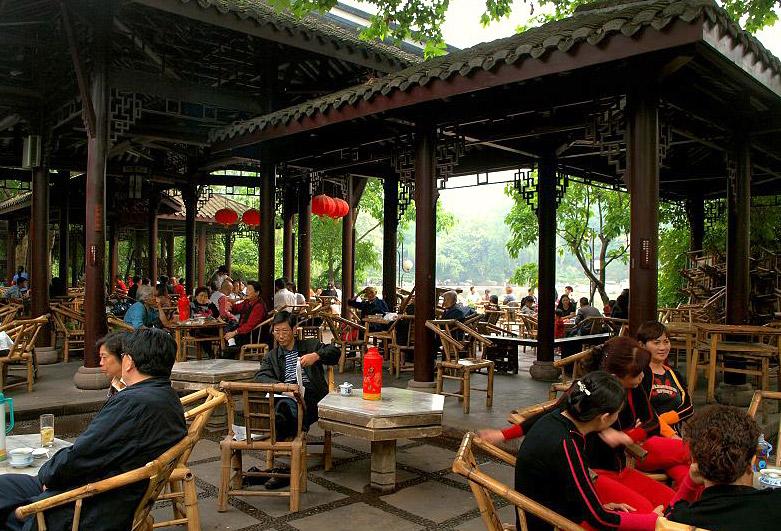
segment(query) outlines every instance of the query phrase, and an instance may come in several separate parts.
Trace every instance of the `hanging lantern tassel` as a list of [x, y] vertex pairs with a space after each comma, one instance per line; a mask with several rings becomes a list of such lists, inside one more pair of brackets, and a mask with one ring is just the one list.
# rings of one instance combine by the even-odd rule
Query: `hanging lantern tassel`
[[221, 225], [228, 226], [233, 225], [237, 222], [239, 218], [238, 213], [233, 210], [229, 208], [224, 208], [219, 210], [215, 214], [215, 220]]
[[258, 209], [251, 208], [244, 212], [242, 216], [242, 222], [249, 227], [253, 229], [259, 227], [260, 223], [260, 213]]

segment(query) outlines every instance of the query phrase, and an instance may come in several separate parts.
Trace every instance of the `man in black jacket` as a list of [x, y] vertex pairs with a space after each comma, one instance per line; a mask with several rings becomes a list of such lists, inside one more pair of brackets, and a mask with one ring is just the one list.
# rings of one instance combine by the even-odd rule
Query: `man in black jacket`
[[[329, 393], [328, 385], [325, 374], [324, 365], [337, 365], [341, 353], [339, 349], [332, 345], [326, 345], [315, 339], [296, 339], [295, 324], [289, 311], [281, 311], [275, 314], [272, 323], [272, 332], [277, 345], [268, 352], [261, 363], [260, 369], [256, 374], [254, 380], [260, 383], [282, 383], [297, 384], [296, 374], [298, 361], [301, 366], [303, 388], [302, 392], [305, 406], [303, 429], [308, 430], [309, 426], [318, 420], [317, 404]], [[298, 412], [296, 402], [289, 398], [279, 398], [275, 405], [275, 426], [277, 439], [283, 439], [295, 436], [297, 430]], [[283, 478], [273, 477], [266, 484], [267, 489], [281, 488], [288, 482]]]
[[[17, 520], [13, 512], [16, 508], [66, 491], [138, 468], [155, 459], [184, 438], [187, 430], [181, 403], [169, 380], [177, 347], [170, 335], [161, 330], [144, 329], [131, 333], [122, 358], [122, 378], [127, 386], [108, 401], [72, 446], [59, 451], [41, 467], [37, 477], [18, 474], [0, 475], [0, 528], [15, 530], [37, 529], [35, 519], [30, 517], [23, 521]], [[134, 513], [149, 484], [145, 480], [86, 499], [82, 508], [80, 529], [126, 530], [131, 528]], [[71, 530], [74, 506], [70, 503], [47, 512], [46, 524], [49, 530]]]

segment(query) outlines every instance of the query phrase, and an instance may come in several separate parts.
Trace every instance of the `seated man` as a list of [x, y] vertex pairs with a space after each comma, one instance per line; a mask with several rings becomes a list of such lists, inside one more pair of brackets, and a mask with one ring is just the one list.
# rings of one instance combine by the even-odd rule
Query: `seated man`
[[124, 322], [130, 324], [134, 329], [164, 326], [168, 326], [169, 321], [164, 311], [161, 311], [161, 303], [155, 292], [154, 288], [148, 285], [143, 285], [138, 288], [137, 295], [137, 300], [127, 311], [124, 317]]
[[684, 428], [684, 438], [689, 445], [693, 463], [689, 475], [685, 478], [670, 505], [667, 516], [670, 520], [707, 529], [726, 531], [738, 530], [766, 531], [777, 530], [781, 521], [781, 488], [758, 490], [753, 487], [753, 474], [752, 463], [757, 451], [757, 445], [760, 429], [755, 420], [742, 410], [729, 406], [717, 405], [698, 410]]
[[6, 299], [19, 299], [24, 297], [28, 295], [28, 287], [27, 285], [28, 281], [25, 277], [20, 277], [17, 281], [15, 285], [6, 290], [5, 295]]
[[[380, 314], [384, 315], [390, 311], [385, 301], [377, 297], [377, 292], [376, 288], [370, 286], [365, 288], [354, 297], [347, 301], [348, 306], [358, 308], [361, 320], [369, 316]], [[374, 323], [369, 323], [369, 331], [379, 331], [387, 329], [389, 325]], [[363, 294], [365, 296], [362, 301], [358, 302], [357, 297]]]
[[463, 322], [467, 318], [477, 313], [472, 308], [466, 307], [457, 301], [457, 292], [452, 290], [444, 293], [443, 296], [443, 302], [442, 304], [445, 309], [440, 319], [447, 320], [452, 319]]
[[278, 311], [282, 310], [289, 309], [296, 305], [296, 298], [295, 294], [287, 289], [287, 280], [284, 278], [279, 278], [275, 280], [275, 293], [273, 299], [274, 310]]
[[[253, 379], [257, 382], [297, 384], [296, 371], [297, 361], [301, 364], [303, 389], [301, 390], [305, 405], [305, 414], [302, 424], [305, 431], [318, 419], [317, 405], [329, 392], [328, 385], [325, 374], [324, 365], [337, 365], [341, 353], [338, 347], [322, 343], [315, 338], [301, 340], [296, 338], [295, 324], [290, 312], [280, 311], [273, 316], [272, 331], [276, 346], [267, 353], [261, 363], [260, 369]], [[276, 402], [275, 423], [277, 438], [283, 439], [295, 436], [297, 428], [298, 414], [296, 403], [291, 399], [281, 399]], [[271, 478], [266, 484], [267, 489], [283, 488], [290, 481], [285, 478]]]
[[536, 313], [534, 308], [535, 300], [533, 296], [527, 296], [522, 299], [520, 313], [523, 315], [535, 315]]
[[223, 282], [219, 290], [212, 293], [209, 299], [210, 303], [214, 305], [218, 310], [220, 319], [221, 318], [227, 323], [226, 330], [230, 331], [236, 329], [238, 326], [238, 319], [232, 312], [232, 303], [229, 297], [233, 291], [233, 284], [231, 280], [226, 278]]
[[[121, 359], [122, 380], [127, 386], [107, 402], [71, 447], [60, 450], [41, 467], [37, 477], [20, 474], [0, 474], [0, 521], [3, 530], [36, 529], [34, 517], [19, 522], [13, 512], [17, 507], [138, 468], [153, 460], [184, 438], [187, 430], [181, 403], [169, 380], [176, 353], [176, 344], [170, 335], [160, 330], [146, 329], [130, 333]], [[135, 510], [148, 486], [145, 480], [86, 499], [81, 510], [81, 529], [130, 529]], [[50, 530], [71, 530], [74, 507], [72, 503], [47, 512], [47, 525]]]
[[588, 320], [592, 318], [602, 317], [602, 315], [598, 309], [590, 304], [589, 299], [583, 296], [579, 301], [580, 306], [577, 311], [573, 328], [569, 335], [584, 335], [591, 332], [591, 326], [592, 322]]

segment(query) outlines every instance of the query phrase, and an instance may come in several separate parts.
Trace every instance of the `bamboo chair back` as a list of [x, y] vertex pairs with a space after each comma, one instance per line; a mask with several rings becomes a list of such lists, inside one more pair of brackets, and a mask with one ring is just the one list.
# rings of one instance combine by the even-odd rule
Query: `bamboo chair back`
[[[181, 398], [182, 407], [186, 407], [198, 403], [197, 405], [185, 411], [184, 415], [186, 420], [190, 423], [188, 430], [188, 435], [194, 438], [195, 442], [200, 440], [204, 427], [217, 407], [227, 402], [227, 398], [226, 394], [214, 388], [210, 387], [187, 395]], [[191, 448], [182, 455], [181, 464], [186, 464], [189, 458], [192, 448]]]
[[49, 314], [32, 319], [16, 320], [0, 328], [2, 330], [6, 332], [14, 342], [5, 359], [11, 362], [20, 361], [25, 358], [25, 354], [32, 356], [34, 346], [38, 335], [44, 326], [49, 323]]
[[522, 336], [530, 338], [536, 338], [537, 336], [538, 325], [537, 318], [533, 316], [522, 314], [520, 314], [521, 320], [523, 323], [523, 331]]
[[275, 428], [275, 403], [281, 394], [290, 393], [298, 406], [298, 424], [296, 433], [301, 435], [303, 426], [304, 404], [298, 385], [281, 383], [269, 384], [265, 383], [233, 382], [222, 381], [219, 388], [226, 393], [227, 419], [229, 430], [229, 435], [233, 435], [232, 427], [236, 424], [236, 402], [241, 403], [246, 433], [246, 444], [256, 449], [260, 449], [279, 444]]
[[464, 437], [452, 466], [453, 472], [468, 479], [470, 488], [474, 494], [484, 524], [489, 531], [500, 531], [504, 529], [492, 498], [492, 494], [504, 499], [514, 506], [521, 526], [521, 531], [528, 531], [527, 512], [550, 524], [556, 529], [564, 531], [584, 531], [582, 527], [533, 500], [514, 490], [509, 486], [497, 480], [481, 470], [474, 456], [474, 447], [511, 466], [515, 466], [515, 457], [504, 451], [480, 439], [475, 433], [469, 432]]
[[83, 500], [104, 492], [109, 491], [142, 481], [149, 480], [149, 484], [144, 495], [135, 510], [131, 530], [145, 530], [150, 528], [149, 515], [155, 501], [167, 483], [182, 455], [195, 444], [195, 440], [188, 435], [178, 443], [153, 461], [142, 467], [44, 499], [28, 505], [17, 508], [15, 514], [20, 520], [35, 514], [39, 530], [43, 531], [47, 529], [45, 521], [45, 511], [70, 503], [75, 503], [73, 526], [74, 530], [80, 529], [80, 517]]
[[[781, 392], [775, 391], [770, 391], [756, 390], [748, 409], [748, 413], [752, 418], [756, 418], [757, 413], [763, 400], [772, 400], [781, 401]], [[781, 466], [781, 452], [776, 451], [775, 462], [775, 466], [777, 467]], [[781, 423], [779, 423], [777, 435], [776, 444], [781, 444], [777, 441], [781, 441]]]
[[107, 315], [107, 321], [109, 329], [113, 331], [119, 331], [132, 332], [135, 330], [130, 324], [126, 323], [121, 319], [113, 315]]
[[[451, 322], [448, 320], [427, 320], [425, 326], [434, 332], [440, 340], [443, 350], [443, 360], [447, 362], [457, 363], [462, 357], [466, 357], [466, 345], [460, 341], [456, 340], [446, 328], [444, 323]], [[462, 352], [464, 356], [459, 356]]]
[[250, 360], [255, 361], [261, 361], [269, 349], [269, 345], [265, 343], [253, 343], [251, 344], [246, 344], [241, 347], [239, 355], [239, 360], [244, 361]]
[[[350, 344], [365, 343], [365, 338], [366, 327], [355, 321], [351, 320], [335, 315], [325, 315], [324, 317], [327, 325], [331, 331], [333, 336], [332, 340], [334, 344], [340, 345], [344, 343]], [[354, 339], [349, 338], [354, 337]]]

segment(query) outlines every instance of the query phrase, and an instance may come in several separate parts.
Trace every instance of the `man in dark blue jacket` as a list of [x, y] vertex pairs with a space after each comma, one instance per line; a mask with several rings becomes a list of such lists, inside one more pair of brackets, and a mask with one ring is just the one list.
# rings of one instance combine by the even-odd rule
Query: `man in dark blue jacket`
[[[13, 511], [18, 507], [138, 468], [155, 459], [184, 438], [187, 430], [181, 403], [169, 380], [177, 348], [171, 336], [162, 330], [142, 329], [131, 334], [122, 357], [122, 378], [127, 386], [108, 401], [71, 447], [60, 450], [40, 469], [37, 477], [18, 474], [0, 475], [0, 528], [15, 530], [37, 529], [35, 518], [18, 521]], [[85, 499], [82, 509], [80, 529], [126, 530], [131, 528], [134, 513], [149, 484], [144, 481]], [[72, 529], [73, 503], [46, 512], [47, 529], [55, 531]]]

